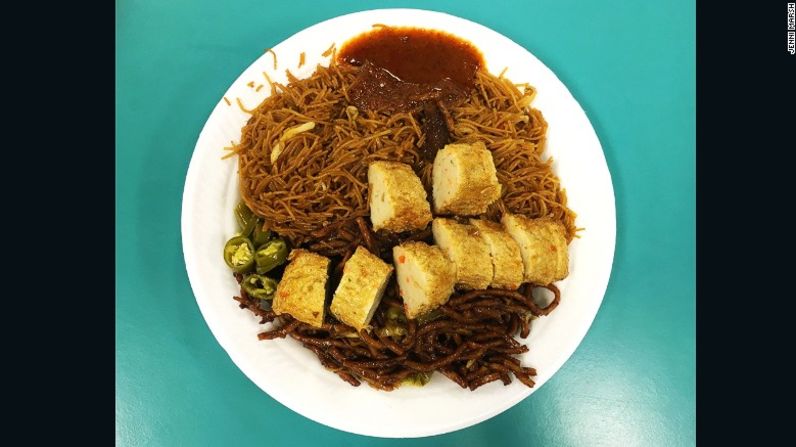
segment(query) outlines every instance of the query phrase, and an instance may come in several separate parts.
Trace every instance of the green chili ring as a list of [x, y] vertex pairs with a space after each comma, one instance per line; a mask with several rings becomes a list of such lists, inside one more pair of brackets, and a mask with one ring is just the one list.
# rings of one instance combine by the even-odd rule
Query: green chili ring
[[258, 221], [257, 216], [246, 206], [245, 202], [241, 201], [235, 206], [234, 213], [240, 231], [240, 235], [247, 237], [251, 235]]
[[229, 267], [236, 273], [242, 273], [251, 270], [255, 263], [254, 256], [254, 245], [249, 239], [243, 236], [235, 236], [226, 242], [223, 253], [224, 260]]
[[257, 218], [253, 231], [252, 239], [255, 246], [259, 248], [265, 244], [270, 240], [272, 235], [270, 230], [263, 230], [263, 221]]
[[278, 282], [271, 278], [257, 274], [251, 274], [244, 278], [241, 283], [243, 289], [250, 297], [262, 300], [269, 300], [273, 299]]
[[288, 255], [288, 248], [286, 242], [280, 238], [269, 241], [257, 250], [254, 255], [256, 266], [256, 270], [258, 274], [264, 274], [283, 264], [286, 260]]

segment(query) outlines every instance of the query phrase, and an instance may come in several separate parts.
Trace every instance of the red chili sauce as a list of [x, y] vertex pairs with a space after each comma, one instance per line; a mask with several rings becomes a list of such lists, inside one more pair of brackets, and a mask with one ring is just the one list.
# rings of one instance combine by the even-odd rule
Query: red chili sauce
[[407, 27], [378, 27], [373, 30], [362, 34], [344, 43], [338, 55], [338, 59], [358, 67], [368, 61], [377, 66], [385, 69], [403, 81], [418, 84], [433, 83], [447, 78], [467, 90], [473, 87], [475, 73], [484, 63], [482, 53], [473, 45], [467, 41], [442, 31]]
[[476, 72], [485, 65], [481, 52], [470, 42], [441, 31], [417, 28], [381, 26], [345, 42], [337, 56], [339, 62], [361, 67], [356, 79], [349, 90], [349, 97], [354, 105], [362, 110], [418, 113], [426, 137], [422, 149], [425, 159], [432, 160], [437, 150], [445, 145], [450, 139], [452, 120], [447, 108], [465, 100], [474, 86]]

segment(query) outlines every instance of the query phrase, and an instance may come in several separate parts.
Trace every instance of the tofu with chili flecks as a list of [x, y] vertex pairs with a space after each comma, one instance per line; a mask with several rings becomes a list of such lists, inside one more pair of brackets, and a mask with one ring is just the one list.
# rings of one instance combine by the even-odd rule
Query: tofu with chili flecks
[[533, 219], [520, 215], [505, 213], [501, 221], [503, 226], [513, 239], [518, 243], [524, 267], [524, 280], [539, 285], [546, 285], [564, 278], [568, 275], [568, 248], [566, 238], [566, 230], [560, 222], [549, 217]]
[[404, 309], [407, 317], [413, 319], [430, 311], [447, 302], [453, 292], [456, 279], [456, 266], [448, 259], [440, 248], [416, 241], [409, 241], [393, 247], [393, 256], [396, 269], [397, 282], [404, 302]]
[[432, 176], [434, 211], [438, 214], [451, 214], [463, 216], [473, 216], [482, 214], [487, 211], [488, 206], [500, 198], [502, 189], [497, 177], [495, 164], [491, 153], [481, 141], [473, 144], [449, 144], [437, 152], [433, 165]]
[[486, 289], [492, 281], [493, 275], [493, 270], [489, 246], [480, 236], [476, 227], [459, 223], [452, 219], [444, 218], [435, 218], [432, 223], [432, 234], [436, 244], [456, 266], [456, 283], [464, 289]]
[[365, 329], [369, 324], [371, 319], [381, 300], [387, 284], [394, 270], [393, 266], [386, 263], [363, 247], [359, 246], [354, 253], [346, 262], [343, 268], [343, 275], [332, 299], [330, 310], [335, 317], [342, 322], [358, 330]]
[[517, 243], [503, 228], [500, 224], [490, 221], [470, 218], [469, 223], [478, 229], [479, 235], [487, 244], [490, 250], [490, 256], [493, 269], [493, 276], [490, 285], [495, 288], [514, 290], [522, 284], [524, 275], [524, 267], [519, 247]]
[[329, 259], [307, 250], [301, 249], [293, 249], [288, 257], [289, 263], [284, 271], [282, 279], [278, 284], [272, 304], [272, 308], [277, 315], [286, 313], [298, 320], [316, 327], [321, 327], [323, 323], [325, 314], [326, 286], [328, 279]]
[[409, 165], [397, 162], [376, 161], [369, 164], [368, 169], [368, 178], [370, 217], [374, 231], [382, 229], [397, 233], [426, 227], [432, 218], [430, 206], [427, 200], [427, 195], [421, 181]]

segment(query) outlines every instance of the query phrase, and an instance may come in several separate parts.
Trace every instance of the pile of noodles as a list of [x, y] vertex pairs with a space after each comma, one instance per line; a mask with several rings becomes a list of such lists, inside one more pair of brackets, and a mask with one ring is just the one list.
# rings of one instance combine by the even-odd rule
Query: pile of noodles
[[[326, 255], [342, 255], [359, 237], [355, 218], [368, 215], [367, 192], [367, 169], [369, 162], [376, 160], [400, 161], [415, 167], [427, 190], [431, 192], [431, 164], [423, 162], [418, 148], [424, 142], [419, 119], [411, 113], [386, 114], [360, 111], [348, 103], [347, 93], [356, 76], [357, 67], [334, 63], [327, 67], [319, 67], [311, 77], [299, 80], [291, 76], [289, 85], [272, 84], [272, 94], [251, 112], [251, 117], [243, 129], [240, 142], [233, 149], [239, 156], [240, 191], [244, 201], [271, 229], [297, 245], [302, 245]], [[452, 142], [484, 142], [492, 152], [503, 193], [501, 199], [490, 207], [486, 217], [497, 220], [505, 210], [531, 217], [553, 216], [566, 226], [569, 242], [576, 235], [575, 214], [567, 208], [566, 195], [551, 167], [552, 160], [543, 158], [547, 125], [540, 112], [530, 107], [536, 91], [528, 84], [516, 85], [506, 79], [478, 70], [474, 90], [467, 101], [449, 110], [453, 119]], [[286, 129], [308, 122], [316, 123], [312, 130], [300, 133], [281, 143], [283, 148], [275, 162], [271, 164], [271, 151], [278, 144]]]
[[280, 319], [279, 326], [258, 334], [259, 340], [272, 340], [289, 336], [316, 354], [322, 365], [353, 386], [359, 386], [362, 381], [377, 389], [389, 391], [401, 386], [405, 380], [438, 372], [462, 387], [472, 390], [491, 382], [500, 380], [506, 386], [515, 378], [528, 387], [533, 387], [536, 370], [522, 365], [517, 356], [528, 351], [528, 347], [518, 342], [513, 336], [528, 337], [533, 318], [547, 315], [557, 307], [560, 301], [560, 291], [553, 285], [543, 286], [554, 293], [554, 298], [545, 308], [536, 304], [532, 295], [535, 286], [527, 285], [517, 291], [489, 289], [454, 294], [444, 305], [432, 312], [435, 316], [426, 319], [404, 320], [400, 335], [384, 332], [395, 324], [388, 316], [390, 311], [402, 312], [402, 305], [398, 297], [396, 283], [392, 282], [373, 318], [374, 331], [363, 330], [358, 333], [351, 327], [332, 321], [326, 321], [320, 329], [294, 319], [288, 315], [277, 316], [272, 310], [262, 308], [258, 300], [247, 296], [244, 290], [235, 299], [241, 308], [246, 308], [261, 318], [261, 325]]
[[[419, 117], [412, 113], [385, 114], [360, 111], [349, 103], [347, 93], [358, 72], [356, 67], [332, 63], [329, 67], [320, 67], [307, 79], [299, 80], [289, 75], [289, 85], [271, 84], [272, 94], [255, 109], [243, 130], [240, 143], [231, 149], [239, 156], [240, 192], [245, 203], [266, 222], [266, 226], [291, 242], [332, 258], [330, 286], [333, 291], [342, 274], [342, 266], [359, 244], [391, 263], [391, 246], [410, 239], [433, 243], [429, 228], [399, 235], [372, 231], [368, 221], [367, 167], [374, 160], [402, 161], [415, 168], [431, 197], [431, 164], [423, 160], [419, 151], [424, 138]], [[397, 314], [404, 314], [394, 275], [372, 320], [372, 330], [358, 332], [328, 316], [322, 328], [314, 328], [287, 315], [279, 316], [241, 289], [238, 304], [259, 316], [262, 324], [274, 324], [258, 338], [265, 340], [291, 337], [315, 353], [323, 365], [353, 386], [365, 382], [378, 389], [391, 390], [419, 374], [440, 373], [463, 387], [472, 390], [492, 381], [511, 382], [513, 376], [527, 386], [534, 386], [535, 369], [521, 365], [516, 357], [529, 349], [513, 337], [528, 337], [532, 319], [549, 314], [560, 302], [559, 290], [553, 285], [526, 285], [515, 291], [493, 290], [457, 292], [429, 318], [390, 320]], [[566, 226], [568, 242], [576, 235], [575, 214], [567, 208], [566, 195], [551, 167], [552, 160], [543, 158], [547, 125], [539, 111], [530, 107], [536, 91], [529, 84], [516, 85], [502, 77], [479, 71], [469, 99], [450, 110], [452, 142], [484, 142], [492, 152], [503, 194], [483, 217], [497, 221], [506, 210], [531, 217], [552, 216]], [[553, 301], [545, 307], [536, 304], [533, 291], [541, 286], [555, 293]], [[314, 128], [285, 138], [286, 130], [312, 121]], [[278, 146], [279, 154], [272, 163], [272, 151]], [[399, 325], [399, 333], [384, 331]]]

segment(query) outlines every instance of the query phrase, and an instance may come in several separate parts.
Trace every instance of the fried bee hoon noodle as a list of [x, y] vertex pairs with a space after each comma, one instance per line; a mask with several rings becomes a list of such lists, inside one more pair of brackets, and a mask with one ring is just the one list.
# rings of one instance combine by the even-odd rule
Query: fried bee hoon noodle
[[[432, 241], [430, 228], [396, 235], [372, 231], [369, 220], [367, 173], [369, 163], [376, 160], [400, 161], [414, 167], [431, 196], [431, 164], [419, 153], [425, 138], [418, 112], [385, 113], [360, 110], [351, 105], [348, 94], [360, 68], [335, 62], [328, 67], [318, 66], [313, 75], [300, 81], [288, 73], [289, 85], [271, 83], [272, 94], [253, 110], [234, 151], [239, 157], [240, 194], [247, 206], [273, 231], [288, 240], [293, 247], [302, 247], [331, 258], [331, 287], [339, 282], [344, 263], [360, 244], [390, 263], [392, 246], [408, 240]], [[328, 316], [322, 328], [313, 327], [284, 314], [279, 316], [243, 290], [235, 300], [272, 326], [258, 336], [262, 340], [293, 338], [315, 353], [323, 365], [353, 386], [366, 382], [377, 389], [392, 390], [409, 380], [424, 383], [435, 370], [470, 391], [496, 380], [508, 385], [514, 377], [527, 386], [534, 386], [535, 369], [523, 366], [517, 357], [529, 349], [514, 338], [529, 336], [531, 319], [549, 314], [560, 302], [560, 293], [554, 285], [543, 285], [555, 295], [548, 307], [538, 306], [532, 294], [537, 285], [525, 285], [514, 291], [490, 289], [455, 293], [446, 304], [416, 320], [406, 320], [396, 281], [393, 277], [370, 325], [372, 329], [358, 332]], [[507, 79], [479, 70], [467, 100], [440, 109], [452, 141], [470, 143], [482, 140], [491, 151], [503, 189], [501, 198], [490, 207], [484, 218], [498, 220], [505, 211], [533, 217], [552, 216], [565, 226], [568, 243], [576, 235], [575, 215], [567, 206], [566, 195], [548, 159], [543, 158], [547, 125], [541, 113], [530, 106], [536, 91], [529, 85], [515, 85]]]
[[[367, 169], [369, 162], [376, 160], [400, 161], [416, 167], [427, 191], [431, 192], [431, 165], [423, 160], [419, 151], [424, 137], [415, 113], [390, 114], [361, 111], [349, 103], [347, 92], [356, 77], [358, 68], [344, 64], [331, 63], [330, 67], [319, 66], [311, 77], [299, 80], [291, 76], [289, 85], [273, 84], [273, 93], [256, 108], [242, 132], [241, 142], [233, 149], [239, 156], [240, 192], [245, 203], [276, 232], [292, 242], [328, 256], [341, 255], [352, 244], [362, 242], [355, 218], [368, 216]], [[528, 85], [518, 85], [484, 71], [477, 71], [474, 91], [466, 101], [446, 111], [453, 141], [465, 143], [483, 141], [492, 152], [499, 180], [503, 186], [503, 195], [489, 210], [487, 217], [497, 219], [504, 211], [517, 212], [533, 217], [551, 215], [566, 225], [568, 241], [576, 235], [575, 214], [567, 208], [566, 195], [551, 167], [552, 160], [543, 158], [547, 125], [540, 112], [530, 107], [536, 91]]]

